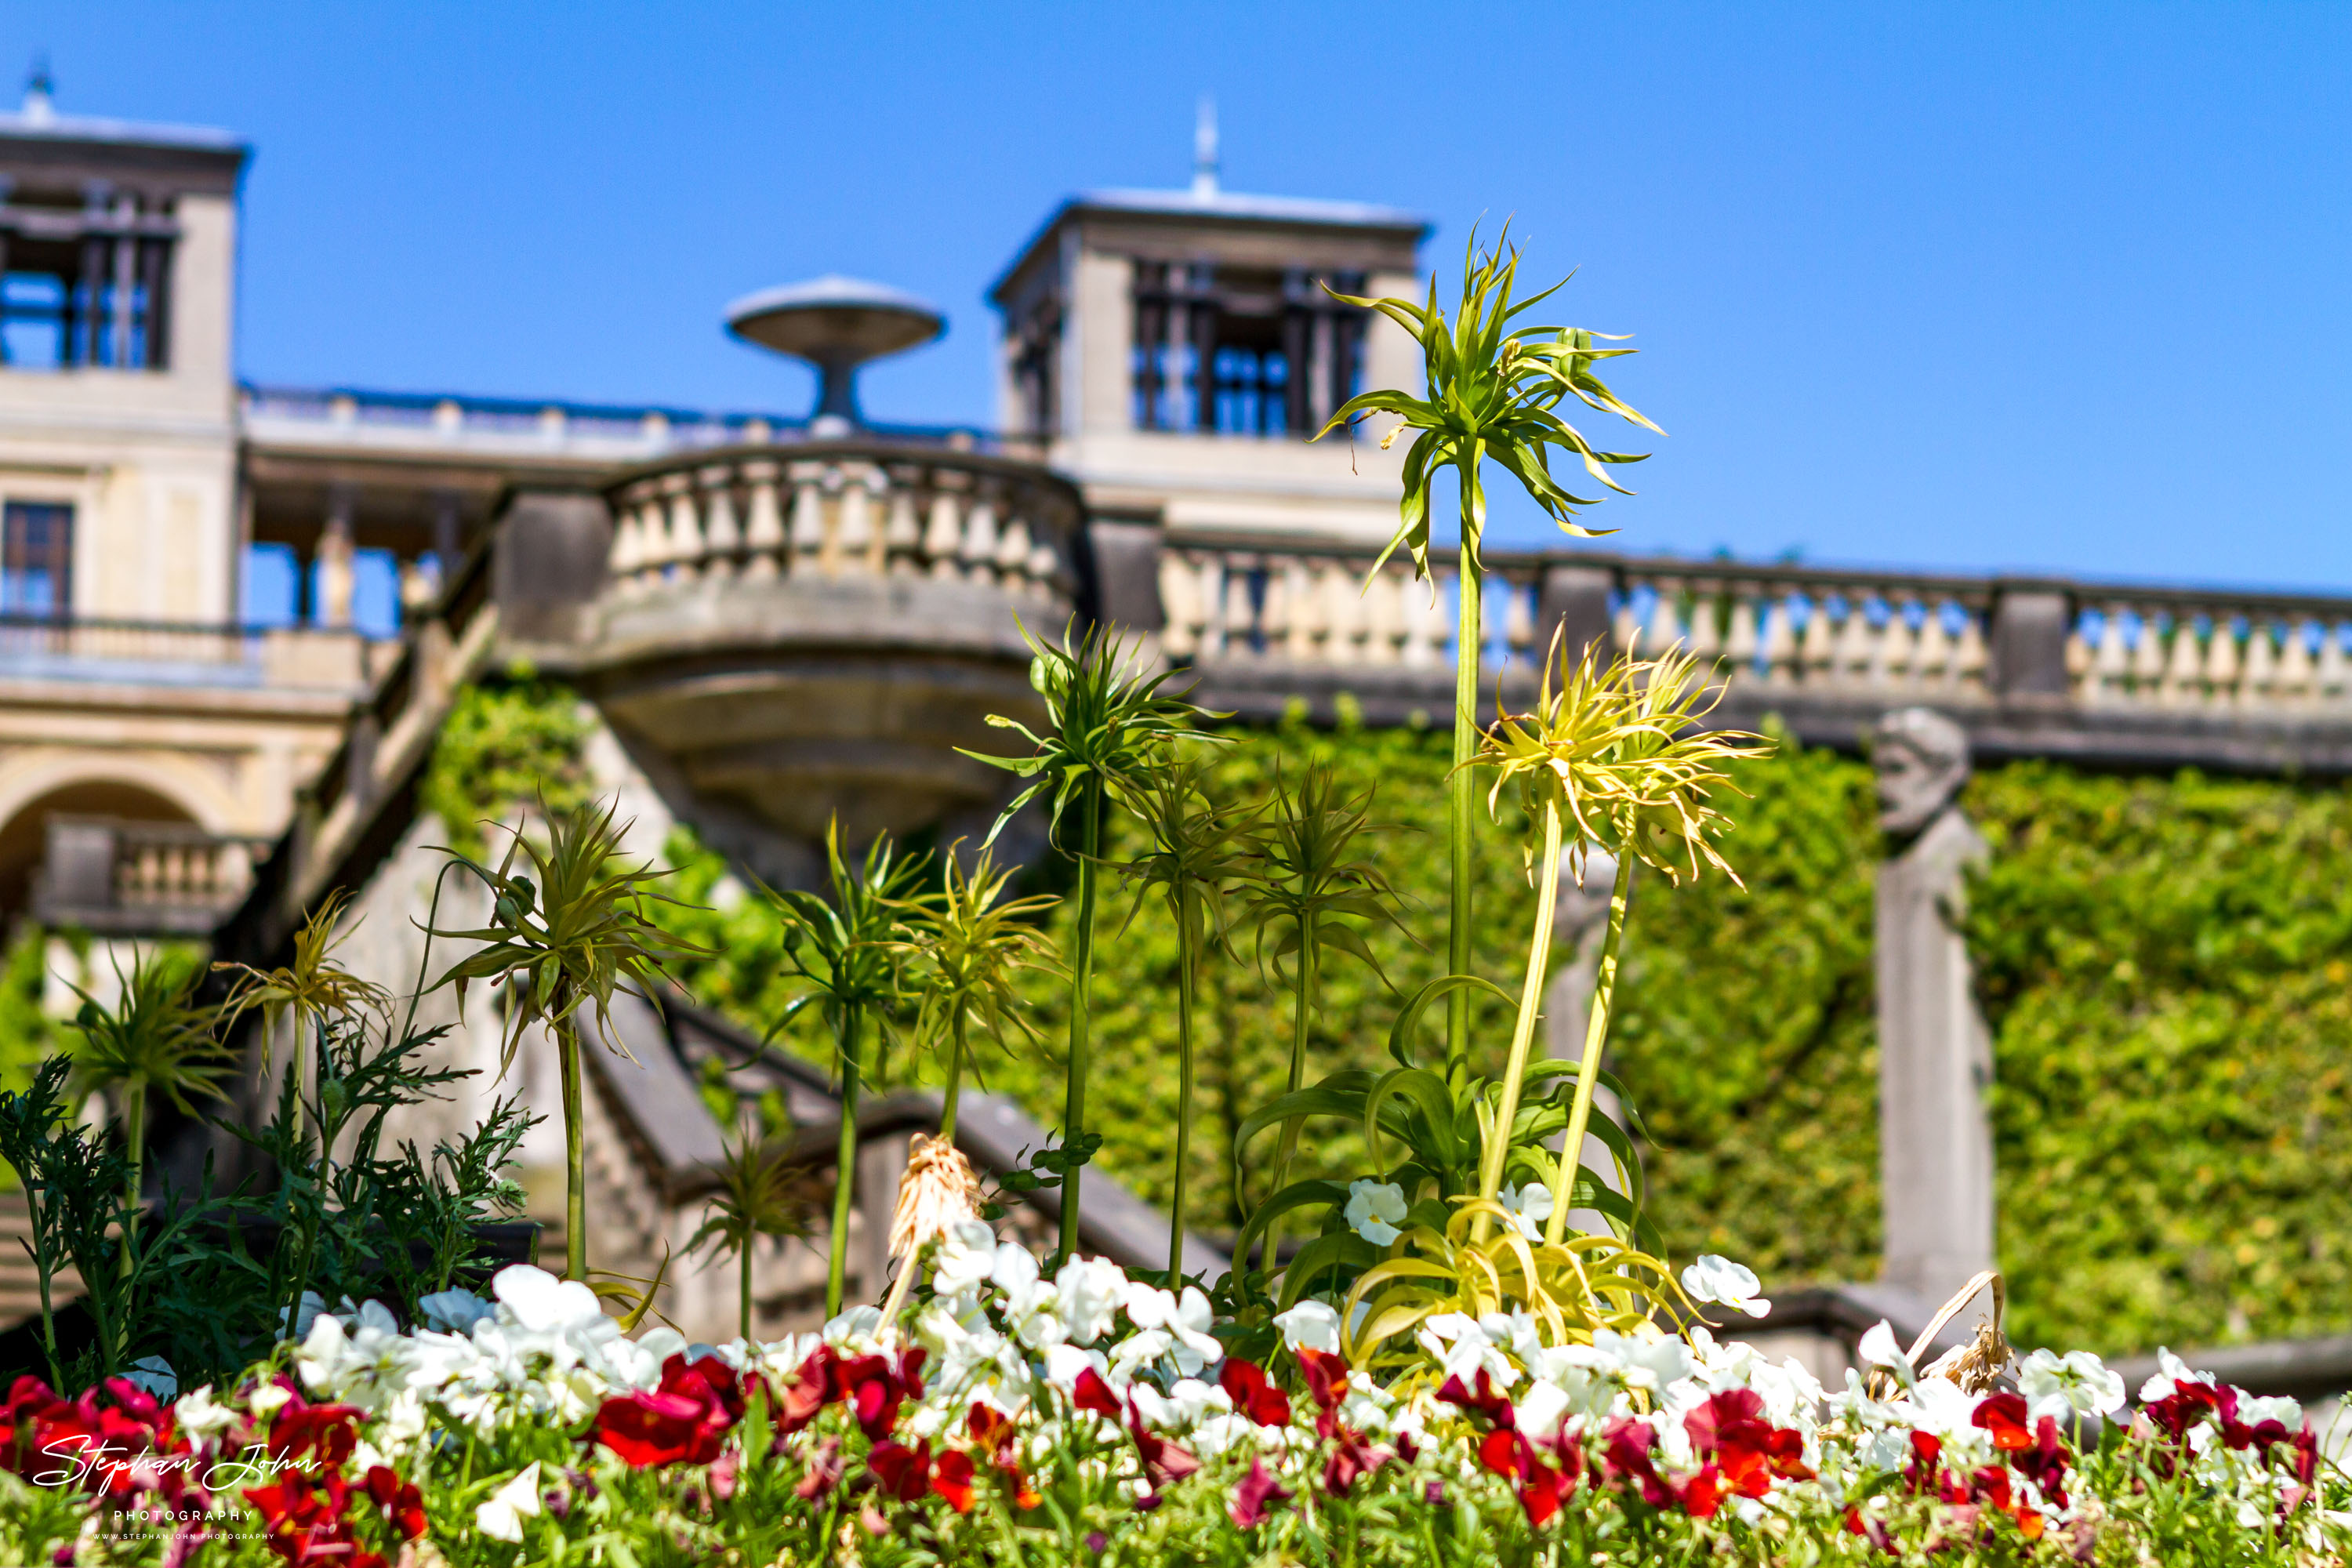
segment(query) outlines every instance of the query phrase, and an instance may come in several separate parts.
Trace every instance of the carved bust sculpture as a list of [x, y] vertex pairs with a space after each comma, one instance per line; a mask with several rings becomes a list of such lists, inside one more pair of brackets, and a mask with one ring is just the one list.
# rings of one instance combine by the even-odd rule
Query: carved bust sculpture
[[1880, 825], [1890, 835], [1906, 838], [1921, 833], [1953, 799], [1970, 771], [1966, 734], [1955, 721], [1927, 708], [1913, 707], [1887, 714], [1873, 730], [1872, 757], [1881, 810]]

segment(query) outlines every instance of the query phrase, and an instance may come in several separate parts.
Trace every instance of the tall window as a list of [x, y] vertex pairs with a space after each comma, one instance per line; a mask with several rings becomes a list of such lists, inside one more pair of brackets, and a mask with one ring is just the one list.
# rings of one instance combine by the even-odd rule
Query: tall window
[[178, 229], [168, 205], [124, 192], [109, 196], [21, 188], [8, 192], [0, 207], [0, 362], [22, 370], [79, 367], [161, 370], [168, 366], [172, 253]]
[[[1137, 261], [1134, 275], [1135, 336], [1130, 363], [1131, 418], [1138, 428], [1237, 435], [1310, 437], [1335, 408], [1360, 391], [1365, 311], [1333, 301], [1307, 270], [1212, 267], [1208, 263]], [[1360, 274], [1330, 274], [1330, 281], [1343, 292], [1361, 292]]]
[[0, 522], [0, 614], [62, 617], [69, 611], [73, 509], [69, 504], [11, 501], [5, 505], [5, 521]]

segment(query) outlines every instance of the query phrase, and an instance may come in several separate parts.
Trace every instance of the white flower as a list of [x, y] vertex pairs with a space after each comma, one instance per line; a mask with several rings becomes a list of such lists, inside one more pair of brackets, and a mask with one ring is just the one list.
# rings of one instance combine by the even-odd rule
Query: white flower
[[1689, 1376], [1696, 1364], [1685, 1343], [1680, 1338], [1660, 1335], [1646, 1338], [1622, 1334], [1604, 1329], [1595, 1331], [1590, 1351], [1579, 1359], [1580, 1363], [1614, 1373], [1626, 1386], [1662, 1394], [1669, 1385]]
[[213, 1396], [213, 1384], [206, 1384], [176, 1402], [175, 1414], [178, 1427], [194, 1442], [201, 1444], [233, 1426], [238, 1418], [236, 1411], [216, 1402]]
[[1396, 1241], [1402, 1233], [1396, 1226], [1406, 1218], [1407, 1207], [1402, 1186], [1365, 1178], [1352, 1181], [1343, 1217], [1360, 1237], [1376, 1246], [1386, 1247]]
[[1760, 1282], [1751, 1270], [1722, 1256], [1704, 1254], [1681, 1272], [1683, 1288], [1695, 1302], [1717, 1302], [1759, 1319], [1769, 1313], [1770, 1302], [1757, 1296]]
[[825, 1322], [819, 1331], [824, 1342], [837, 1347], [845, 1347], [856, 1342], [872, 1341], [881, 1327], [882, 1318], [880, 1308], [869, 1305], [849, 1308]]
[[1550, 1217], [1553, 1207], [1553, 1195], [1549, 1186], [1538, 1182], [1531, 1182], [1520, 1186], [1503, 1185], [1497, 1195], [1499, 1203], [1514, 1215], [1517, 1226], [1525, 1238], [1536, 1241], [1541, 1238], [1544, 1222]]
[[2291, 1432], [2300, 1428], [2304, 1419], [2302, 1407], [2296, 1400], [2286, 1396], [2266, 1397], [2247, 1397], [2241, 1389], [2240, 1419], [2249, 1426], [2258, 1426], [2265, 1420], [2275, 1419]]
[[1883, 1320], [1864, 1334], [1856, 1348], [1857, 1357], [1865, 1366], [1888, 1370], [1906, 1389], [1914, 1386], [1916, 1381], [1915, 1371], [1908, 1357], [1898, 1345], [1890, 1323]]
[[602, 1307], [592, 1289], [577, 1280], [562, 1280], [530, 1265], [513, 1265], [500, 1270], [492, 1279], [492, 1293], [511, 1315], [516, 1325], [533, 1334], [557, 1334], [583, 1328], [603, 1318]]
[[1570, 1412], [1571, 1403], [1566, 1392], [1551, 1383], [1537, 1382], [1516, 1402], [1515, 1409], [1517, 1429], [1537, 1442], [1549, 1443], [1557, 1436], [1563, 1417]]
[[982, 1221], [961, 1221], [951, 1225], [941, 1238], [936, 1255], [933, 1287], [936, 1295], [944, 1298], [960, 1297], [975, 1290], [993, 1274], [997, 1245], [992, 1230]]
[[1273, 1322], [1282, 1331], [1286, 1347], [1294, 1350], [1303, 1347], [1335, 1355], [1339, 1350], [1339, 1320], [1338, 1312], [1325, 1302], [1303, 1299], [1288, 1310], [1276, 1316]]
[[488, 1538], [519, 1543], [523, 1538], [521, 1519], [538, 1516], [543, 1510], [539, 1488], [540, 1462], [534, 1461], [476, 1509], [477, 1530]]
[[2030, 1416], [2036, 1418], [2045, 1415], [2063, 1418], [2080, 1415], [2108, 1415], [2123, 1408], [2126, 1388], [2120, 1376], [2106, 1368], [2095, 1353], [2078, 1351], [2061, 1356], [2047, 1349], [2037, 1349], [2021, 1360], [2017, 1388], [2028, 1401]]
[[1045, 1349], [1044, 1359], [1047, 1382], [1065, 1394], [1073, 1394], [1081, 1373], [1090, 1368], [1108, 1382], [1110, 1375], [1110, 1366], [1102, 1352], [1085, 1350], [1065, 1343], [1057, 1343]]
[[1436, 1313], [1423, 1321], [1415, 1338], [1431, 1358], [1439, 1362], [1445, 1375], [1461, 1377], [1466, 1384], [1474, 1382], [1478, 1370], [1486, 1369], [1498, 1387], [1507, 1388], [1518, 1379], [1518, 1370], [1506, 1358], [1478, 1321], [1460, 1312]]
[[470, 1333], [475, 1324], [495, 1312], [493, 1304], [470, 1291], [460, 1289], [450, 1289], [425, 1296], [418, 1302], [426, 1327], [460, 1334]]
[[1109, 1331], [1127, 1296], [1129, 1285], [1123, 1271], [1115, 1264], [1100, 1258], [1079, 1258], [1065, 1264], [1055, 1281], [1058, 1315], [1072, 1342], [1087, 1344]]

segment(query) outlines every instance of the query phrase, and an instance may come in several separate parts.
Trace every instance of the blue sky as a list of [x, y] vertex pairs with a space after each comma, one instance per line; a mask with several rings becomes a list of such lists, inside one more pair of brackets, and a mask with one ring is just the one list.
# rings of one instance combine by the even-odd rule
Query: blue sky
[[723, 336], [722, 303], [756, 287], [839, 268], [910, 288], [949, 311], [949, 339], [867, 376], [866, 406], [886, 418], [991, 421], [987, 282], [1063, 194], [1096, 185], [1182, 184], [1197, 95], [1218, 100], [1230, 188], [1388, 201], [1436, 221], [1430, 258], [1451, 274], [1470, 223], [1513, 214], [1537, 273], [1580, 268], [1563, 313], [1582, 326], [1637, 334], [1620, 387], [1670, 431], [1630, 500], [1602, 509], [1624, 548], [2352, 588], [2352, 281], [2347, 281], [2352, 9], [2296, 4], [1323, 6], [239, 4], [19, 3], [0, 13], [0, 65], [47, 52], [63, 110], [227, 125], [257, 147], [246, 196], [240, 367], [255, 380], [796, 410], [810, 397], [804, 376]]

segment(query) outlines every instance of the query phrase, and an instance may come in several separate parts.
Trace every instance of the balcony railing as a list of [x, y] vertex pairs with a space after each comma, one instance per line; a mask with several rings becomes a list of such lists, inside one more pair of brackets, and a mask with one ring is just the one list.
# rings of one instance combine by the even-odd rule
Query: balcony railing
[[357, 690], [390, 659], [396, 642], [366, 638], [352, 628], [11, 614], [0, 616], [0, 679], [78, 680], [173, 685], [285, 688], [310, 690]]
[[[1618, 556], [1562, 551], [1489, 553], [1482, 643], [1485, 662], [1528, 664], [1565, 616], [1580, 641], [1605, 629], [1616, 647], [1657, 649], [1675, 641], [1712, 662], [1729, 689], [1967, 705], [2024, 692], [2105, 709], [2210, 711], [2340, 710], [2352, 717], [2352, 598]], [[1160, 560], [1165, 650], [1179, 660], [1225, 669], [1437, 669], [1450, 666], [1455, 630], [1455, 565], [1439, 560], [1433, 586], [1412, 583], [1409, 563], [1393, 560], [1367, 582], [1374, 552], [1307, 549], [1279, 542], [1171, 541]]]
[[1076, 589], [1075, 550], [1083, 510], [1075, 489], [1036, 466], [973, 453], [929, 453], [891, 443], [844, 440], [779, 452], [744, 447], [713, 454], [708, 465], [679, 466], [625, 481], [613, 491], [616, 521], [609, 564], [612, 593], [624, 597], [646, 594], [662, 584], [728, 580], [911, 576], [992, 585], [1056, 618], [1068, 610]]
[[77, 927], [102, 934], [192, 934], [206, 932], [246, 895], [266, 839], [215, 837], [193, 825], [61, 815], [47, 818], [47, 854], [33, 888], [34, 913], [47, 925]]
[[[420, 444], [522, 456], [577, 456], [605, 460], [642, 460], [680, 451], [748, 444], [795, 445], [809, 439], [804, 419], [761, 413], [704, 411], [661, 405], [614, 405], [441, 395], [248, 385], [241, 391], [241, 413], [250, 431], [296, 441]], [[994, 450], [992, 436], [963, 426], [889, 426], [875, 427], [877, 434], [901, 444], [934, 444], [961, 450]]]

